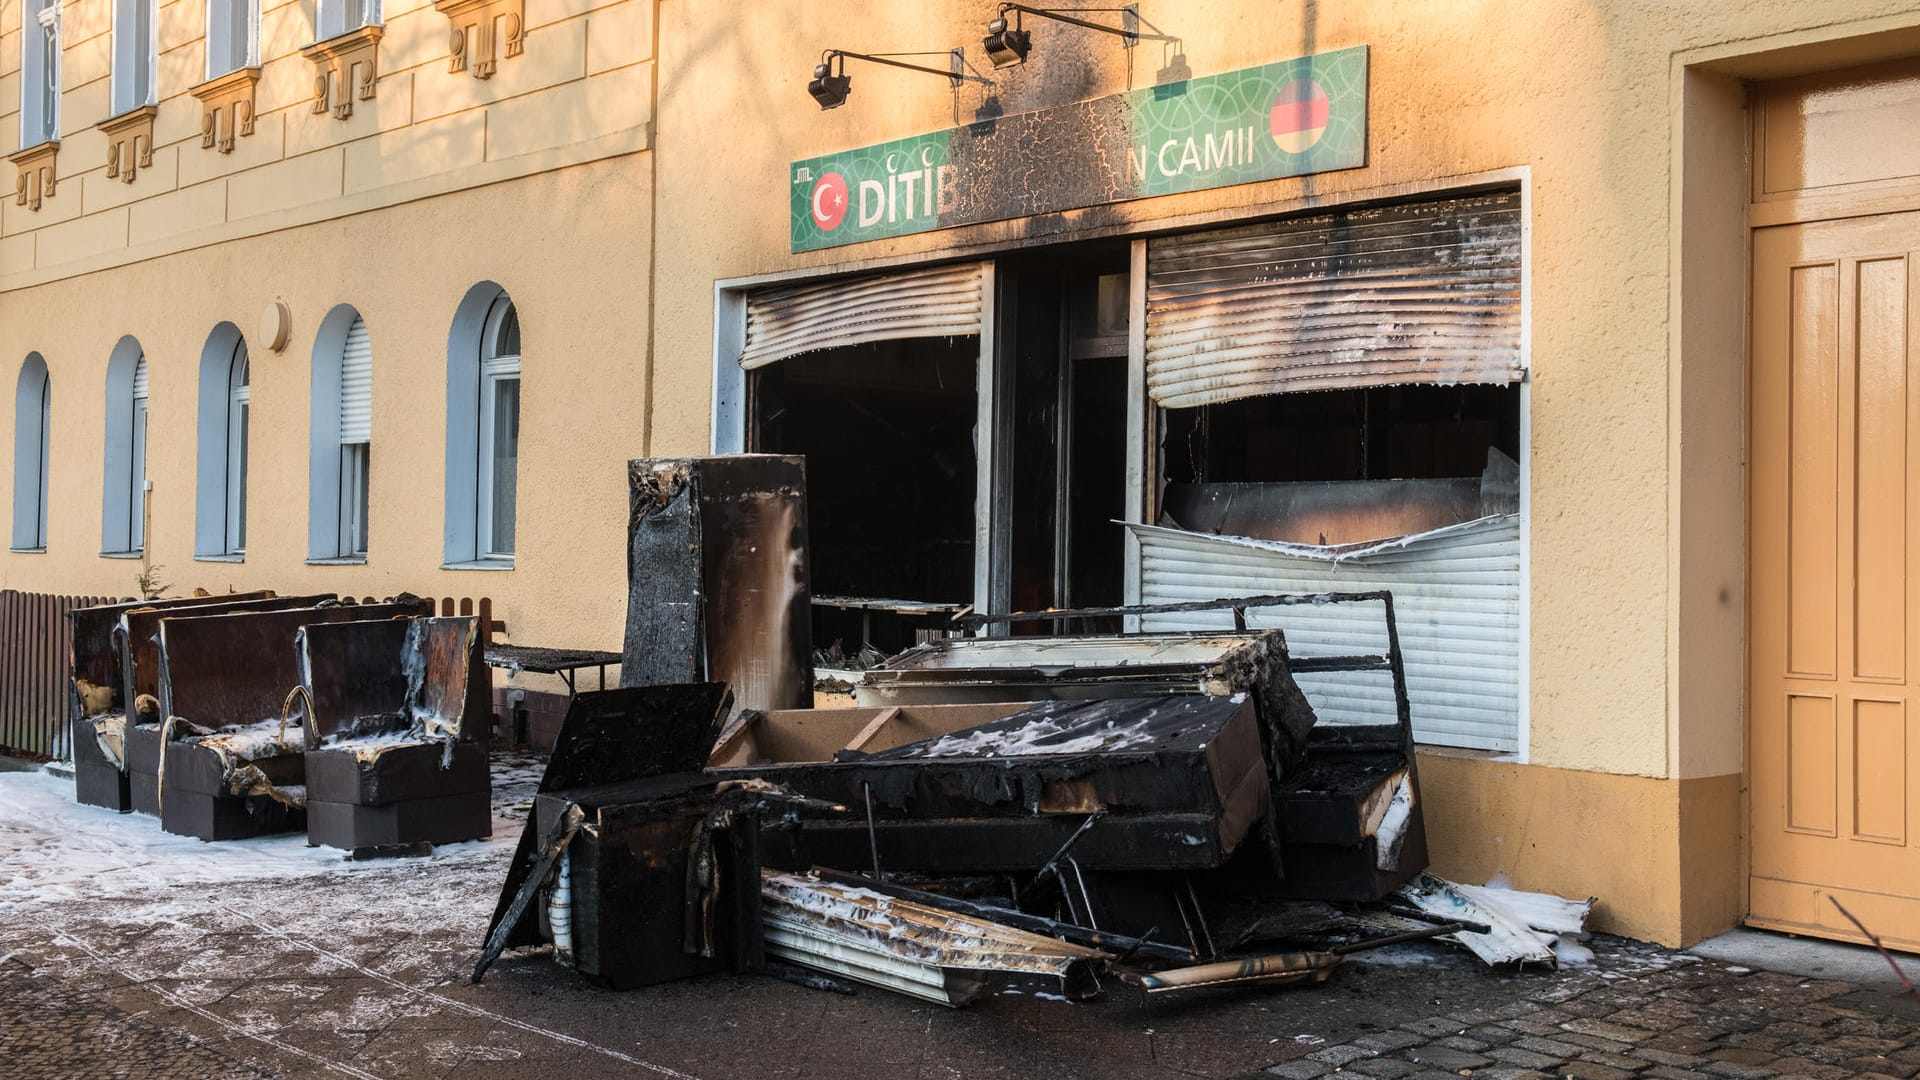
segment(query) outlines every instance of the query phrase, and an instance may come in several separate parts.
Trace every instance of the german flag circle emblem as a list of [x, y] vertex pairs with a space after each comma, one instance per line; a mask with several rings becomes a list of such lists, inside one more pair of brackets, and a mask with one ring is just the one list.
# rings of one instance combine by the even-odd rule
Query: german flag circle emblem
[[1270, 133], [1280, 150], [1293, 154], [1303, 153], [1315, 145], [1327, 129], [1330, 108], [1329, 99], [1321, 86], [1311, 79], [1301, 78], [1283, 86], [1276, 95], [1270, 111]]

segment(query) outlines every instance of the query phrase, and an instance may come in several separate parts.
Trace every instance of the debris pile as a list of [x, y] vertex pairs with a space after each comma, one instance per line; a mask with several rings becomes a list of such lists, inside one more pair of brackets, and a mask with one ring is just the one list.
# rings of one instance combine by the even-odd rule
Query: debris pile
[[[804, 505], [796, 472], [763, 459], [633, 462], [632, 582], [623, 688], [575, 696], [487, 934], [476, 982], [507, 948], [552, 944], [554, 959], [614, 988], [721, 971], [804, 971], [813, 986], [852, 981], [957, 1006], [1001, 982], [1039, 980], [1063, 998], [1089, 998], [1115, 977], [1156, 993], [1324, 981], [1355, 951], [1422, 938], [1458, 941], [1492, 963], [1553, 966], [1560, 935], [1580, 935], [1590, 904], [1456, 886], [1427, 874], [1426, 830], [1393, 597], [1385, 592], [1276, 596], [1140, 607], [961, 617], [957, 623], [977, 636], [999, 623], [1053, 623], [1196, 611], [1233, 612], [1235, 632], [1025, 637], [970, 636], [927, 642], [851, 673], [854, 708], [798, 708], [786, 692], [814, 655], [792, 602], [805, 596]], [[1298, 604], [1373, 606], [1384, 624], [1384, 653], [1293, 657], [1280, 630], [1247, 630], [1247, 609]], [[1395, 705], [1392, 723], [1321, 723], [1294, 676], [1331, 670], [1381, 680]], [[677, 523], [671, 546], [645, 539], [665, 522], [696, 523], [757, 504], [783, 529], [774, 543], [762, 528], [734, 534]], [[671, 679], [634, 658], [671, 640]], [[664, 589], [688, 603], [657, 603]]]

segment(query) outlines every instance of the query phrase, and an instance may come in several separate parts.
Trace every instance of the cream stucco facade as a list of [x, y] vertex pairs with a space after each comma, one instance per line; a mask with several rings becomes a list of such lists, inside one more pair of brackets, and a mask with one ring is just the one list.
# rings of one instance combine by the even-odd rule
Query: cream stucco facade
[[[0, 358], [42, 354], [51, 375], [53, 420], [47, 551], [0, 555], [6, 588], [67, 593], [127, 592], [138, 564], [100, 557], [102, 382], [115, 341], [134, 334], [151, 360], [151, 557], [177, 586], [489, 595], [517, 641], [618, 649], [624, 598], [625, 459], [709, 451], [729, 285], [994, 254], [1095, 237], [1132, 238], [1353, 202], [1495, 184], [1518, 185], [1525, 210], [1525, 694], [1520, 752], [1507, 756], [1437, 749], [1422, 760], [1439, 872], [1600, 899], [1600, 927], [1675, 944], [1733, 925], [1745, 912], [1744, 797], [1747, 84], [1920, 51], [1920, 11], [1901, 3], [1655, 5], [1617, 2], [1271, 5], [1232, 0], [1144, 0], [1140, 7], [1203, 75], [1364, 44], [1370, 53], [1365, 167], [954, 228], [795, 255], [789, 248], [789, 162], [972, 122], [991, 96], [1006, 115], [1152, 86], [1159, 56], [1088, 33], [1049, 28], [1027, 63], [954, 91], [937, 78], [859, 67], [847, 106], [822, 112], [801, 92], [820, 51], [966, 50], [977, 65], [989, 0], [920, 3], [525, 0], [526, 49], [485, 81], [448, 70], [446, 15], [396, 0], [386, 10], [376, 93], [343, 120], [312, 110], [313, 7], [304, 2], [266, 6], [255, 131], [227, 154], [200, 146], [203, 15], [198, 0], [162, 6], [153, 160], [129, 183], [105, 177], [109, 0], [67, 3], [57, 190], [38, 207], [0, 203]], [[441, 569], [448, 327], [469, 288], [491, 280], [511, 294], [525, 327], [521, 531], [511, 571]], [[308, 364], [320, 318], [343, 302], [364, 315], [375, 353], [371, 548], [364, 566], [307, 564]], [[287, 351], [253, 350], [252, 507], [244, 562], [193, 559], [195, 385], [203, 343], [226, 320], [248, 333], [274, 299], [294, 313]], [[22, 12], [0, 5], [0, 108], [17, 109]], [[12, 445], [12, 410], [0, 410], [0, 446]], [[0, 114], [0, 140], [13, 150], [17, 124]]]

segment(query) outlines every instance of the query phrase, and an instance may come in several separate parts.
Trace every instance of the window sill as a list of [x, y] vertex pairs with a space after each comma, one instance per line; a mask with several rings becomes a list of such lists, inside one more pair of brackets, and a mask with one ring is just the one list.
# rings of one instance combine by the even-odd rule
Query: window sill
[[439, 569], [446, 570], [475, 571], [512, 571], [515, 565], [513, 558], [490, 558], [463, 562], [443, 563]]
[[125, 551], [100, 551], [100, 557], [109, 559], [136, 560], [144, 557], [144, 551], [140, 549]]
[[199, 562], [224, 563], [243, 563], [245, 559], [244, 552], [240, 553], [216, 554], [197, 554], [193, 556], [194, 561]]
[[48, 549], [43, 545], [35, 547], [10, 547], [10, 552], [18, 554], [26, 554], [30, 553], [39, 554], [44, 554]]
[[306, 565], [313, 566], [361, 566], [366, 565], [368, 560], [365, 556], [356, 556], [352, 557], [334, 557], [312, 558], [305, 560]]

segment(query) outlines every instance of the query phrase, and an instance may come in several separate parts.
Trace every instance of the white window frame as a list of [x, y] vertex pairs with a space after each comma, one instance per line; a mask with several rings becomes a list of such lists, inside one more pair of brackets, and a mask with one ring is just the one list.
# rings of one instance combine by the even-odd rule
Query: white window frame
[[[29, 0], [22, 4], [22, 46], [20, 120], [20, 145], [28, 147], [59, 139], [61, 58], [62, 52], [60, 38], [61, 0], [48, 0], [39, 6]], [[39, 49], [27, 47], [29, 42], [39, 42]]]
[[[211, 80], [238, 70], [259, 66], [260, 14], [260, 0], [206, 0], [206, 79]], [[230, 36], [232, 25], [231, 12], [244, 5], [246, 17], [245, 41], [238, 57]]]
[[[113, 28], [111, 48], [109, 107], [113, 116], [121, 115], [157, 102], [158, 34], [158, 0], [113, 0]], [[144, 40], [131, 32], [130, 23], [143, 8], [148, 18]]]
[[[347, 346], [356, 323], [364, 328], [366, 322], [353, 304], [335, 305], [322, 319], [312, 351], [310, 403], [308, 563], [316, 565], [363, 564], [367, 561], [370, 526], [362, 517], [371, 483], [371, 441], [348, 442], [342, 415]], [[369, 378], [374, 375], [369, 361]], [[371, 354], [371, 333], [367, 338]]]
[[50, 374], [42, 356], [32, 352], [23, 363], [16, 387], [16, 412], [12, 551], [42, 551], [46, 550], [51, 416], [50, 405]]
[[[481, 559], [510, 560], [514, 557], [514, 539], [502, 545], [494, 533], [495, 449], [496, 404], [502, 384], [509, 381], [518, 384], [521, 376], [521, 357], [518, 351], [507, 353], [501, 351], [501, 336], [508, 316], [514, 319], [516, 340], [519, 336], [517, 315], [511, 298], [502, 293], [489, 309], [482, 333], [482, 354], [478, 392], [478, 445], [476, 459], [476, 552]], [[517, 468], [519, 439], [516, 419], [515, 446], [515, 534], [517, 539]]]
[[[366, 26], [383, 24], [382, 0], [317, 0], [316, 25], [316, 40], [325, 40], [343, 35]], [[357, 4], [359, 8], [360, 21], [353, 22], [351, 8]]]
[[225, 512], [224, 519], [225, 555], [244, 555], [246, 544], [246, 520], [248, 465], [248, 445], [250, 429], [250, 362], [243, 339], [236, 346], [229, 367], [227, 394], [225, 480]]
[[[129, 540], [126, 551], [136, 553], [144, 552], [144, 531], [148, 488], [146, 464], [149, 421], [149, 394], [145, 391], [135, 391], [131, 398], [131, 413], [129, 419], [131, 458], [127, 479], [129, 514], [128, 532]], [[147, 367], [147, 359], [143, 353], [139, 358], [136, 370]], [[144, 381], [136, 375], [134, 380], [136, 385]]]
[[341, 558], [365, 561], [369, 549], [369, 531], [366, 516], [369, 511], [370, 467], [370, 442], [339, 444], [339, 523], [338, 550]]
[[197, 392], [193, 551], [195, 560], [242, 562], [245, 552], [251, 388], [249, 350], [237, 325], [223, 321], [212, 330], [201, 351]]

